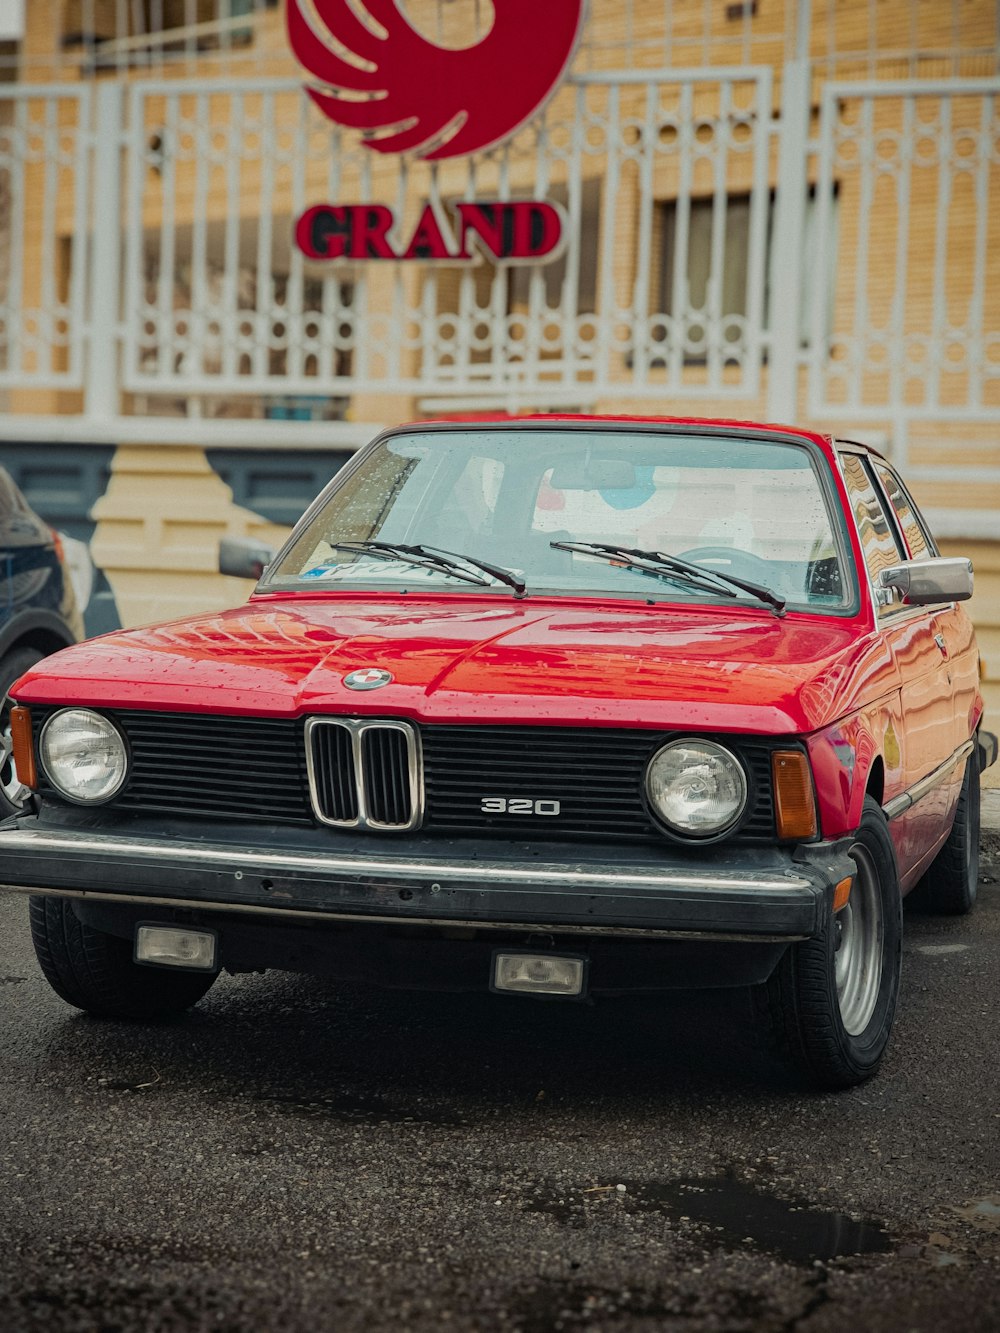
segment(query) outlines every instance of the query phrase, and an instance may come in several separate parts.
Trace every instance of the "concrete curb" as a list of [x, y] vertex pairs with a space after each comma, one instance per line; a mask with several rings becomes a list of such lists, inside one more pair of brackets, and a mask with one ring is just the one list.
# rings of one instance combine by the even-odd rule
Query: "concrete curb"
[[1000, 832], [1000, 789], [989, 789], [981, 792], [981, 821], [983, 829], [993, 832]]

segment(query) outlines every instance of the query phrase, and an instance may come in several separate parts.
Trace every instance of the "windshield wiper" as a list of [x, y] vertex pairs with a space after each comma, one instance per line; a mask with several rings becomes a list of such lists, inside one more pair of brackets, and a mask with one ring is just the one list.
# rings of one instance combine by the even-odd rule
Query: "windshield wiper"
[[504, 567], [492, 563], [473, 556], [439, 547], [419, 545], [413, 549], [420, 551], [438, 552], [445, 556], [454, 557], [488, 573], [497, 580], [512, 588], [518, 596], [524, 596], [526, 591], [525, 583]]
[[452, 562], [423, 551], [418, 547], [367, 540], [353, 542], [330, 542], [326, 543], [334, 550], [342, 550], [359, 554], [368, 554], [387, 560], [400, 560], [421, 567], [435, 569], [478, 586], [488, 586], [487, 581], [477, 577], [462, 569]]
[[355, 542], [334, 542], [328, 544], [334, 549], [374, 555], [386, 559], [401, 559], [418, 566], [439, 570], [451, 576], [478, 586], [488, 586], [487, 580], [477, 577], [461, 567], [460, 561], [479, 569], [488, 574], [495, 580], [510, 586], [519, 595], [524, 595], [526, 585], [507, 570], [477, 558], [439, 548], [415, 544], [391, 543], [372, 540], [363, 540]]
[[785, 599], [766, 587], [729, 574], [705, 568], [662, 552], [602, 543], [580, 542], [550, 542], [551, 547], [593, 555], [651, 574], [694, 586], [724, 596], [734, 597], [731, 587], [742, 590], [771, 606], [779, 616], [784, 614]]

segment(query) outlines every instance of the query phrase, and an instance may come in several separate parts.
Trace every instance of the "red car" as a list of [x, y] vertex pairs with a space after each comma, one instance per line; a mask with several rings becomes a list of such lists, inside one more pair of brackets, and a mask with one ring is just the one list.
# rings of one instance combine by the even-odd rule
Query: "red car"
[[566, 998], [673, 987], [747, 987], [774, 1042], [815, 1084], [850, 1086], [875, 1072], [888, 1042], [899, 988], [903, 896], [916, 889], [932, 910], [968, 912], [977, 890], [980, 770], [995, 759], [997, 739], [983, 730], [976, 643], [961, 601], [972, 594], [971, 563], [942, 557], [896, 470], [871, 449], [804, 430], [723, 421], [542, 417], [398, 427], [363, 449], [312, 505], [278, 555], [231, 542], [222, 553], [224, 572], [262, 575], [246, 607], [91, 640], [39, 663], [13, 686], [16, 772], [35, 794], [0, 830], [7, 882], [29, 892], [37, 957], [50, 984], [70, 1004], [109, 1017], [154, 1018], [196, 1003], [219, 974], [273, 967], [382, 981]]

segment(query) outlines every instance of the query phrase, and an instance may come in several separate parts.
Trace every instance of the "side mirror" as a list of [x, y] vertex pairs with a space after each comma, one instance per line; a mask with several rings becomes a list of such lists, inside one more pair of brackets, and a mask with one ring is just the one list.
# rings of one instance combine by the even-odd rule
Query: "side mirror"
[[936, 557], [910, 561], [884, 569], [878, 574], [878, 588], [888, 594], [890, 589], [898, 592], [904, 604], [916, 606], [969, 599], [973, 592], [973, 569], [971, 560], [963, 557]]
[[251, 538], [232, 537], [222, 539], [219, 544], [219, 572], [229, 576], [247, 579], [259, 580], [274, 554], [273, 550], [262, 542]]

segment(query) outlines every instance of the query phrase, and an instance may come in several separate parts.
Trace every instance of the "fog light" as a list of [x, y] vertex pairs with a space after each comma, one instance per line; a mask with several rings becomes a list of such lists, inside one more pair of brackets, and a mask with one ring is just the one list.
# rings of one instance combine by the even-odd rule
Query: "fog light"
[[213, 931], [139, 924], [136, 930], [134, 958], [137, 963], [202, 971], [217, 971], [217, 934]]
[[581, 996], [584, 992], [586, 976], [586, 958], [546, 954], [497, 952], [493, 956], [493, 979], [491, 987], [493, 991], [569, 997]]

